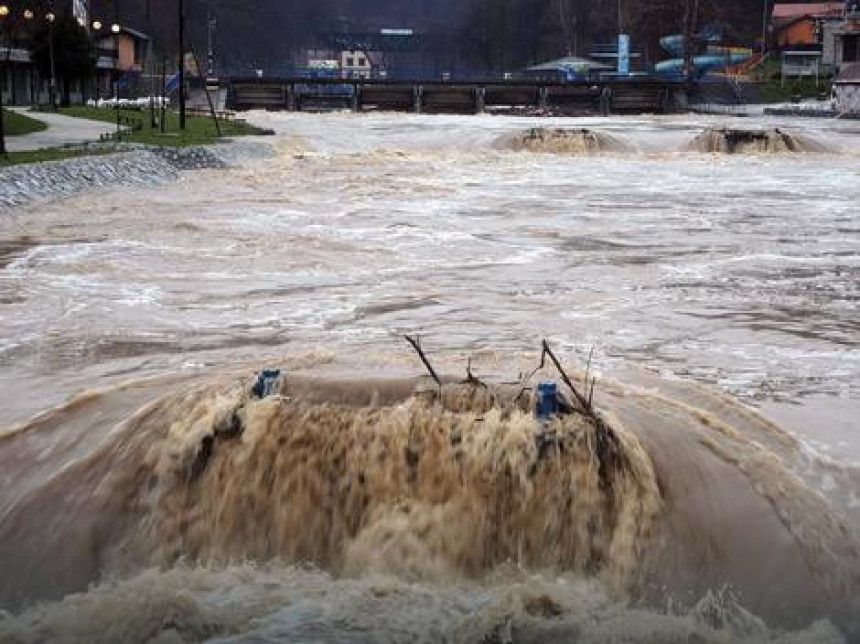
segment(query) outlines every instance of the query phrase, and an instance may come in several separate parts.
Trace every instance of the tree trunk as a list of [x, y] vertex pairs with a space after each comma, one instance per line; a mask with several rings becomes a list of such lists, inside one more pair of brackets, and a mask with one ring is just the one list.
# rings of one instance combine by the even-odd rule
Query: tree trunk
[[62, 77], [60, 84], [61, 86], [61, 98], [60, 103], [62, 107], [69, 107], [71, 104], [71, 94], [70, 79], [67, 77]]

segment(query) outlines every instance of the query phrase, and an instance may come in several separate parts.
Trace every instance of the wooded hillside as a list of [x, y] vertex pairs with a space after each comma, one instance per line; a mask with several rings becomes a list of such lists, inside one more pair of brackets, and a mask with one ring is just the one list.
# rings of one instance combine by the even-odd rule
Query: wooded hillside
[[[751, 45], [761, 36], [762, 0], [622, 0], [620, 4], [595, 0], [208, 0], [186, 0], [189, 29], [201, 54], [205, 50], [207, 13], [211, 6], [218, 19], [217, 35], [219, 60], [225, 69], [249, 69], [292, 59], [308, 47], [324, 44], [323, 34], [341, 31], [373, 32], [383, 28], [409, 28], [438, 38], [461, 69], [467, 68], [476, 73], [510, 71], [532, 63], [572, 53], [586, 56], [594, 43], [611, 43], [620, 26], [633, 35], [633, 47], [652, 63], [666, 56], [657, 42], [662, 35], [682, 33], [686, 18], [694, 31], [708, 25], [717, 25], [733, 42]], [[154, 34], [159, 47], [172, 52], [176, 39], [177, 0], [93, 0], [93, 15], [109, 22], [118, 13], [121, 22]]]

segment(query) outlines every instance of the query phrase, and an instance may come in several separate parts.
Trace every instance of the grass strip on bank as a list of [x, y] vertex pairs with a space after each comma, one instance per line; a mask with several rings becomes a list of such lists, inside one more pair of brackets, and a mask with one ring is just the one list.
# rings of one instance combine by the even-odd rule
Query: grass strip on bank
[[[186, 129], [182, 132], [179, 127], [179, 114], [172, 110], [166, 111], [165, 132], [161, 132], [160, 126], [152, 129], [149, 110], [119, 109], [121, 123], [133, 125], [131, 129], [122, 135], [122, 141], [157, 146], [181, 147], [212, 144], [218, 141], [217, 131], [211, 117], [195, 116], [187, 116]], [[67, 116], [106, 122], [114, 124], [117, 122], [117, 110], [112, 108], [100, 108], [84, 106], [75, 106], [60, 109], [60, 114]], [[264, 134], [264, 131], [241, 120], [233, 120], [219, 119], [222, 136], [229, 137]]]
[[57, 161], [85, 157], [100, 156], [115, 153], [117, 149], [110, 147], [72, 148], [56, 147], [27, 151], [8, 152], [6, 156], [0, 155], [0, 168], [24, 164], [29, 164], [53, 161]]
[[3, 113], [4, 131], [7, 136], [17, 136], [29, 134], [46, 130], [48, 126], [43, 122], [17, 112], [3, 109]]

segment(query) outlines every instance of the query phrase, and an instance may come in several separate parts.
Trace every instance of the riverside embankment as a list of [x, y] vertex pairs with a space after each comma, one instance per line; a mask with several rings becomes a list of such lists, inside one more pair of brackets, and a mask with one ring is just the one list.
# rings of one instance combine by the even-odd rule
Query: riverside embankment
[[220, 168], [248, 159], [264, 157], [271, 154], [271, 148], [262, 142], [234, 141], [217, 145], [181, 147], [158, 147], [126, 144], [107, 148], [96, 144], [87, 149], [93, 154], [65, 160], [0, 167], [0, 212], [36, 200], [66, 197], [88, 190], [149, 185], [175, 179], [180, 171]]

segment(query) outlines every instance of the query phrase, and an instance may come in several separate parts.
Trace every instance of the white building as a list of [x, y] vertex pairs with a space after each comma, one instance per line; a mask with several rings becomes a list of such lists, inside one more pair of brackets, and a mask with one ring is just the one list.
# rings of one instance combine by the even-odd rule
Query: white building
[[353, 51], [347, 50], [340, 53], [340, 65], [344, 78], [368, 79], [372, 77], [373, 71], [373, 64], [367, 52], [357, 50]]

